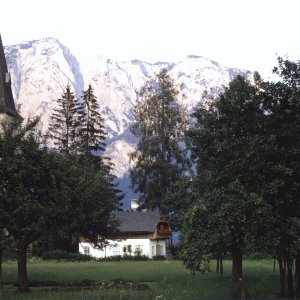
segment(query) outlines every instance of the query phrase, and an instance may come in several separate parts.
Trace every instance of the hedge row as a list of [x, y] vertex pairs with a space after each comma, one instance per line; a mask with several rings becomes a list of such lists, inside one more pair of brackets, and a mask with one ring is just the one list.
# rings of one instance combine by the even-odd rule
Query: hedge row
[[[125, 261], [123, 260], [130, 261], [145, 261], [150, 259], [147, 256], [143, 255], [122, 255], [124, 256], [119, 255], [103, 258], [97, 258], [97, 259], [87, 255], [84, 255], [80, 253], [73, 253], [61, 250], [54, 250], [52, 251], [44, 252], [41, 257], [44, 260], [68, 261], [122, 261], [120, 260]], [[166, 258], [163, 256], [155, 256], [151, 259], [154, 260], [163, 260]]]

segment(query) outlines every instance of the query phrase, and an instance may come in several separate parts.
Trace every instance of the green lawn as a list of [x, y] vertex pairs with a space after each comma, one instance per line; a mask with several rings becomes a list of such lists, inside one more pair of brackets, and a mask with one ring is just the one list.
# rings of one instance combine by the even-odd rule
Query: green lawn
[[61, 299], [65, 300], [72, 299], [98, 300], [103, 299], [134, 299], [138, 300], [157, 299], [175, 300], [206, 299], [231, 299], [240, 287], [244, 287], [251, 298], [273, 298], [278, 294], [279, 286], [278, 270], [273, 271], [273, 260], [250, 260], [244, 262], [244, 281], [239, 283], [231, 283], [230, 276], [231, 261], [225, 261], [223, 277], [215, 273], [191, 275], [185, 268], [180, 261], [167, 261], [147, 261], [135, 262], [131, 261], [109, 262], [86, 262], [82, 263], [58, 262], [28, 262], [28, 275], [31, 282], [49, 281], [70, 282], [86, 280], [94, 280], [100, 282], [118, 280], [134, 283], [145, 283], [148, 289], [128, 289], [123, 286], [101, 289], [97, 286], [93, 289], [57, 287], [32, 287], [30, 293], [23, 295], [18, 293], [14, 285], [17, 280], [17, 270], [15, 262], [4, 263], [3, 272], [4, 287], [0, 294], [0, 299], [6, 300], [15, 299]]

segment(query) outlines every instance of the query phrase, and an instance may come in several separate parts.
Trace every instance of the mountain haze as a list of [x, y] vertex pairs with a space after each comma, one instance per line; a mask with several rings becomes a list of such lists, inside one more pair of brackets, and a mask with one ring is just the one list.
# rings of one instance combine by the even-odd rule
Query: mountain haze
[[58, 98], [60, 98], [67, 84], [70, 84], [71, 88], [79, 99], [88, 85], [92, 84], [101, 109], [101, 113], [105, 121], [105, 125], [108, 133], [106, 155], [110, 156], [115, 166], [114, 171], [120, 182], [120, 188], [127, 192], [125, 203], [134, 196], [129, 190], [129, 164], [128, 153], [134, 150], [136, 139], [130, 132], [129, 127], [134, 122], [133, 107], [136, 101], [136, 93], [143, 85], [148, 78], [158, 72], [162, 67], [170, 69], [170, 73], [185, 95], [184, 104], [190, 113], [197, 105], [201, 105], [201, 96], [205, 90], [210, 90], [212, 94], [218, 94], [237, 74], [247, 74], [247, 71], [233, 68], [228, 68], [206, 58], [190, 55], [177, 62], [158, 62], [153, 64], [137, 60], [119, 62], [100, 56], [86, 58], [81, 56], [75, 57], [69, 48], [63, 45], [56, 38], [45, 38], [24, 43], [5, 47], [5, 54], [12, 81], [12, 87], [16, 105], [20, 104], [23, 117], [40, 115], [42, 122], [41, 126], [45, 131], [48, 127], [49, 118]]

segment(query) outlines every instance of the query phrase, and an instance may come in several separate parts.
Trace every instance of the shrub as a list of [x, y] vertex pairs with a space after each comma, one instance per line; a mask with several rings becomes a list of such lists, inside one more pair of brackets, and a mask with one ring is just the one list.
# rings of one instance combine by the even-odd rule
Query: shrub
[[144, 261], [150, 259], [145, 255], [123, 255], [122, 260], [129, 261]]
[[164, 260], [165, 258], [165, 256], [161, 255], [155, 255], [157, 256], [153, 256], [152, 259], [155, 260]]
[[122, 257], [121, 255], [116, 255], [108, 257], [104, 258], [100, 258], [96, 260], [103, 261], [121, 261]]
[[49, 260], [66, 261], [88, 261], [95, 260], [93, 257], [85, 255], [79, 253], [75, 253], [69, 252], [62, 250], [51, 250], [53, 251], [44, 252], [41, 257], [45, 260]]

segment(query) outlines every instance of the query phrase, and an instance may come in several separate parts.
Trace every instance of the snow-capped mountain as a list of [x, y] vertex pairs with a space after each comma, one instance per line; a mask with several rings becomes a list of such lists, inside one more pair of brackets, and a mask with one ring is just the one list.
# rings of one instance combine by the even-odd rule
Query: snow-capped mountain
[[128, 176], [129, 164], [128, 153], [134, 150], [136, 142], [129, 129], [134, 120], [133, 113], [133, 107], [136, 101], [136, 93], [143, 85], [148, 77], [158, 73], [160, 69], [164, 67], [168, 68], [175, 81], [181, 88], [186, 97], [183, 104], [191, 111], [201, 103], [201, 96], [205, 90], [209, 90], [214, 94], [218, 93], [238, 74], [246, 74], [247, 71], [225, 67], [211, 60], [197, 56], [188, 56], [176, 63], [160, 62], [153, 64], [137, 60], [119, 62], [100, 56], [87, 58], [74, 56], [69, 48], [63, 45], [56, 38], [47, 38], [5, 47], [5, 53], [9, 71], [11, 75], [13, 92], [16, 103], [21, 105], [21, 112], [24, 117], [36, 115], [41, 115], [42, 127], [47, 129], [51, 113], [56, 104], [56, 100], [60, 98], [67, 84], [70, 84], [77, 97], [80, 98], [83, 90], [87, 88], [88, 84], [92, 85], [98, 100], [108, 133], [107, 146], [106, 151], [115, 165], [115, 173], [120, 181], [120, 187], [127, 193], [127, 199], [133, 195], [129, 192]]

